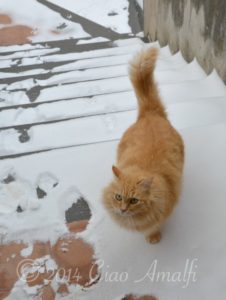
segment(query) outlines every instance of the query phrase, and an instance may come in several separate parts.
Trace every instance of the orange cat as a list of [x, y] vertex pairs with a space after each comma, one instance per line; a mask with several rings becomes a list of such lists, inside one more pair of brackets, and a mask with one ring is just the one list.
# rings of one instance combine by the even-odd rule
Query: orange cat
[[158, 49], [147, 49], [138, 54], [130, 64], [130, 78], [137, 96], [139, 109], [138, 120], [124, 134], [119, 144], [118, 149], [117, 166], [112, 167], [115, 177], [108, 187], [105, 188], [103, 195], [103, 202], [112, 217], [122, 226], [131, 230], [136, 230], [143, 233], [148, 241], [152, 243], [156, 243], [161, 239], [160, 228], [165, 219], [169, 216], [178, 200], [180, 191], [184, 159], [184, 148], [182, 139], [178, 133], [172, 126], [168, 120], [166, 113], [160, 99], [159, 93], [153, 77], [154, 68], [158, 53]]

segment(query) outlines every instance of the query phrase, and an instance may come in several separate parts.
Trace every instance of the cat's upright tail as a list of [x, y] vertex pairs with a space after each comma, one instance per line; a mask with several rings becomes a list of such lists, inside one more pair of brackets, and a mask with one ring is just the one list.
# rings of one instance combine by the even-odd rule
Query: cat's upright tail
[[163, 105], [162, 105], [157, 86], [154, 79], [154, 74], [155, 64], [157, 59], [158, 53], [158, 48], [148, 48], [150, 49], [143, 50], [134, 57], [130, 64], [130, 69], [129, 71], [130, 79], [132, 83], [138, 100], [139, 112], [138, 119], [144, 117], [148, 113], [152, 113], [157, 114], [167, 119], [167, 116]]

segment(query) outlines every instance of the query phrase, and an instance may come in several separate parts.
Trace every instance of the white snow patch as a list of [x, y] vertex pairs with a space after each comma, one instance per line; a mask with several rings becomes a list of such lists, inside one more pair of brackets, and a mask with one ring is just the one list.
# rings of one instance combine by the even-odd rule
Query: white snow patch
[[45, 55], [52, 53], [54, 53], [60, 51], [60, 48], [53, 48], [49, 49], [47, 48], [45, 49], [38, 49], [22, 51], [18, 51], [14, 53], [2, 56], [0, 56], [0, 62], [2, 63], [3, 60], [8, 59], [22, 58], [27, 57], [33, 57]]
[[27, 248], [22, 249], [20, 252], [20, 254], [22, 257], [26, 257], [31, 255], [33, 251], [33, 244], [29, 244]]
[[105, 27], [107, 27], [119, 33], [131, 33], [131, 29], [128, 23], [128, 5], [129, 5], [127, 0], [114, 0], [116, 1], [108, 0], [76, 0], [77, 1], [65, 0], [62, 4], [62, 0], [48, 0], [51, 2], [69, 10], [86, 18]]
[[143, 10], [143, 1], [145, 0], [136, 0], [136, 1]]
[[29, 183], [25, 181], [21, 180], [18, 179], [7, 184], [3, 183], [0, 183], [0, 215], [6, 215], [10, 214], [15, 213], [18, 207], [20, 207], [23, 211], [28, 210], [35, 210], [39, 208], [39, 202], [34, 192], [30, 187]]
[[32, 44], [24, 44], [22, 45], [16, 45], [4, 46], [0, 46], [0, 53], [10, 52], [19, 51], [23, 51], [39, 49], [47, 48], [49, 48], [40, 44], [30, 45]]
[[102, 37], [95, 37], [97, 38], [87, 39], [82, 39], [77, 42], [77, 45], [86, 44], [101, 42], [105, 42], [109, 41], [109, 39]]

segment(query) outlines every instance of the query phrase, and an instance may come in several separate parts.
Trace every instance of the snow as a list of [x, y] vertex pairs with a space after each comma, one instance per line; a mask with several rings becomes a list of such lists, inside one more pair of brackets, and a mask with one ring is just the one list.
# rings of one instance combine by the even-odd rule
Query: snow
[[136, 0], [136, 1], [143, 10], [143, 0]]
[[[16, 174], [16, 181], [9, 183], [10, 184], [1, 183], [1, 210], [0, 227], [6, 229], [5, 233], [2, 237], [2, 242], [6, 242], [21, 239], [26, 243], [30, 243], [35, 240], [56, 242], [57, 238], [61, 235], [68, 232], [65, 221], [64, 211], [68, 209], [81, 196], [77, 188], [71, 188], [64, 192], [62, 190], [56, 183], [56, 177], [45, 171], [39, 172], [35, 178], [33, 176], [29, 178], [24, 179], [25, 172], [29, 164], [26, 162], [24, 166], [22, 174], [20, 174], [15, 168], [15, 164], [11, 165], [1, 163], [1, 169], [9, 170], [15, 174]], [[37, 199], [36, 190], [37, 186], [41, 187], [48, 194], [42, 199]], [[29, 245], [28, 249], [26, 248], [22, 254], [23, 256], [27, 256], [31, 249]], [[23, 211], [20, 213], [15, 212], [19, 204]], [[31, 174], [38, 166], [35, 165], [31, 166]], [[23, 179], [19, 179], [22, 175]], [[51, 210], [51, 215], [48, 214]], [[4, 195], [2, 191], [6, 192]]]
[[29, 244], [28, 247], [21, 250], [20, 254], [22, 257], [26, 257], [31, 255], [33, 251], [33, 244]]
[[113, 66], [103, 67], [98, 70], [94, 70], [74, 71], [56, 75], [44, 80], [36, 80], [28, 79], [23, 81], [19, 81], [10, 85], [5, 85], [6, 90], [10, 90], [25, 89], [27, 90], [39, 85], [40, 86], [46, 86], [57, 85], [65, 83], [70, 83], [82, 81], [90, 81], [96, 79], [113, 78], [115, 77], [126, 76], [128, 72], [127, 71], [127, 65], [123, 65], [121, 66]]
[[[30, 89], [36, 86], [47, 86], [68, 83], [72, 83], [78, 81], [87, 81], [95, 79], [113, 78], [114, 77], [126, 76], [128, 73], [128, 63], [124, 63], [131, 58], [132, 55], [124, 56], [120, 56], [113, 60], [114, 66], [108, 66], [100, 68], [100, 63], [104, 64], [104, 59], [98, 60], [97, 65], [99, 64], [98, 70], [94, 69], [87, 69], [80, 71], [73, 71], [65, 73], [52, 76], [48, 79], [41, 80], [37, 80], [29, 79], [18, 81], [14, 83], [1, 85], [1, 88], [10, 91], [8, 90]], [[157, 68], [155, 75], [156, 79], [159, 84], [170, 83], [174, 83], [192, 80], [196, 80], [205, 78], [207, 76], [204, 72], [199, 66], [195, 60], [181, 69], [179, 74], [178, 71], [172, 70], [165, 71], [163, 72]], [[53, 69], [51, 73], [59, 72], [59, 71], [67, 69], [61, 66]], [[76, 63], [73, 63], [65, 66], [69, 69], [76, 66]], [[107, 63], [110, 59], [106, 59]]]
[[194, 127], [207, 125], [219, 123], [224, 122], [226, 117], [226, 101], [225, 103], [226, 96], [221, 98], [217, 98], [211, 99], [213, 98], [198, 99], [188, 102], [178, 103], [170, 105], [167, 109], [167, 112], [172, 122], [175, 127], [186, 128], [193, 126]]
[[[94, 81], [81, 82], [44, 88], [40, 92], [36, 99], [36, 103], [57, 100], [62, 100], [83, 97], [88, 97], [94, 95], [127, 91], [131, 90], [131, 84], [127, 76], [122, 76], [118, 77], [105, 79], [98, 79]], [[205, 97], [220, 97], [225, 95], [225, 87], [215, 72], [208, 76], [208, 77], [194, 82], [190, 81], [179, 83], [162, 84], [161, 94], [165, 103], [169, 103], [177, 99], [189, 99], [191, 90], [194, 98]], [[6, 106], [16, 104], [29, 103], [30, 101], [26, 91], [1, 91], [0, 96], [4, 101], [0, 103], [0, 106]], [[212, 86], [213, 82], [215, 83], [215, 87]], [[201, 85], [202, 89], [199, 88]]]
[[40, 74], [48, 73], [48, 71], [44, 69], [32, 69], [34, 70], [23, 71], [25, 72], [20, 72], [20, 74], [11, 72], [0, 72], [0, 79], [16, 77], [21, 76], [21, 77], [26, 76]]
[[[38, 45], [28, 46], [0, 47], [0, 52], [9, 52], [0, 59], [1, 67], [7, 67], [9, 72], [0, 72], [1, 78], [19, 77], [11, 84], [1, 84], [0, 140], [0, 243], [22, 240], [28, 246], [19, 253], [25, 258], [33, 252], [33, 241], [49, 241], [54, 244], [58, 238], [69, 232], [65, 222], [65, 211], [81, 197], [85, 198], [92, 210], [92, 217], [86, 230], [78, 235], [93, 245], [102, 276], [98, 283], [85, 291], [76, 287], [70, 287], [72, 294], [63, 299], [97, 300], [102, 299], [120, 299], [126, 294], [153, 294], [160, 300], [177, 299], [222, 299], [225, 294], [225, 286], [226, 240], [224, 230], [226, 223], [225, 213], [226, 207], [225, 194], [226, 162], [225, 158], [226, 146], [226, 87], [214, 70], [208, 77], [195, 60], [187, 65], [180, 52], [172, 56], [168, 47], [161, 48], [155, 75], [170, 120], [182, 135], [185, 143], [186, 155], [183, 189], [179, 204], [163, 229], [163, 238], [158, 245], [148, 245], [140, 234], [125, 231], [111, 220], [101, 205], [102, 189], [112, 178], [111, 167], [115, 160], [118, 142], [126, 128], [135, 121], [137, 114], [137, 102], [127, 75], [127, 64], [132, 55], [145, 45], [138, 39], [115, 41], [115, 47], [78, 53], [54, 54], [57, 48], [51, 49]], [[121, 32], [129, 32], [128, 21], [128, 10], [122, 11], [124, 4], [128, 7], [128, 2], [123, 0], [98, 2], [65, 0], [64, 7], [100, 23], [105, 26]], [[24, 11], [16, 14], [16, 9], [11, 0], [2, 0], [0, 8], [8, 9], [15, 22], [37, 26], [37, 22], [43, 23], [43, 28], [51, 28], [63, 20], [60, 16], [36, 2], [30, 0], [28, 7], [36, 5], [37, 14], [26, 16]], [[187, 265], [193, 264], [197, 281], [173, 280], [159, 280], [155, 277], [149, 278], [147, 272], [152, 267], [156, 266], [155, 275], [162, 271], [172, 274], [184, 273]], [[18, 280], [7, 300], [35, 298], [39, 287], [28, 287], [25, 282]], [[49, 270], [55, 270], [58, 266], [48, 255], [34, 261], [34, 266], [45, 266]], [[33, 79], [31, 75], [50, 73], [42, 64], [46, 62], [65, 62], [60, 66], [53, 68], [47, 79]], [[33, 106], [25, 106], [31, 103], [27, 93], [30, 89], [39, 86], [43, 87]], [[115, 271], [119, 274], [129, 274], [124, 283], [110, 279], [110, 274]], [[12, 73], [10, 67], [13, 63], [31, 68], [20, 73]], [[66, 21], [72, 33], [78, 28], [78, 37], [85, 33], [77, 24]], [[118, 9], [121, 15], [107, 16], [108, 12]], [[15, 125], [28, 124], [24, 132]], [[41, 32], [37, 38], [47, 37], [41, 26]], [[28, 137], [21, 143], [21, 137], [24, 133]], [[93, 42], [105, 41], [99, 38], [88, 41]], [[62, 5], [62, 0], [52, 0], [57, 4]], [[51, 285], [55, 291], [57, 286], [54, 280]], [[2, 159], [7, 155], [16, 155], [12, 158]], [[158, 43], [153, 43], [148, 46], [160, 47]], [[37, 190], [43, 191], [43, 196], [39, 197]], [[26, 79], [20, 78], [21, 75], [31, 77]], [[81, 39], [79, 44], [85, 43]]]
[[40, 64], [49, 62], [68, 61], [81, 59], [101, 57], [111, 55], [113, 56], [123, 54], [134, 53], [141, 48], [141, 44], [133, 45], [133, 49], [131, 49], [131, 46], [127, 46], [115, 48], [99, 49], [101, 50], [86, 51], [78, 53], [61, 54], [41, 56], [39, 54], [37, 57], [31, 58], [26, 58], [18, 60], [4, 60], [0, 63], [3, 68], [10, 68], [11, 65], [23, 66], [35, 64]]
[[0, 57], [0, 61], [3, 61], [5, 59], [11, 59], [27, 57], [36, 57], [38, 55], [46, 55], [52, 53], [54, 53], [60, 51], [60, 48], [54, 48], [50, 49], [46, 48], [48, 49], [37, 49], [31, 50], [21, 51], [6, 55]]
[[[169, 220], [163, 232], [163, 239], [159, 245], [149, 245], [144, 242], [143, 237], [138, 234], [132, 234], [121, 229], [106, 216], [101, 206], [100, 199], [100, 193], [102, 188], [111, 178], [110, 166], [114, 160], [117, 143], [113, 142], [55, 151], [51, 153], [38, 154], [30, 158], [28, 165], [26, 157], [13, 160], [13, 164], [16, 172], [22, 168], [25, 181], [29, 178], [30, 182], [35, 182], [38, 175], [43, 172], [43, 166], [47, 166], [51, 173], [55, 174], [59, 180], [62, 189], [67, 190], [76, 184], [91, 205], [93, 212], [93, 218], [86, 232], [82, 236], [94, 243], [98, 256], [104, 260], [105, 264], [102, 270], [102, 274], [116, 270], [120, 272], [128, 271], [130, 276], [125, 286], [115, 282], [111, 282], [111, 293], [112, 299], [123, 293], [134, 291], [138, 293], [148, 293], [150, 289], [150, 283], [148, 279], [134, 286], [134, 281], [142, 278], [154, 259], [158, 260], [160, 270], [174, 272], [183, 270], [186, 259], [198, 259], [198, 281], [194, 284], [190, 283], [189, 288], [183, 289], [180, 283], [169, 284], [158, 282], [151, 283], [151, 293], [162, 299], [189, 299], [198, 296], [209, 300], [214, 295], [219, 298], [225, 288], [219, 289], [218, 277], [220, 280], [223, 269], [222, 261], [225, 261], [225, 254], [219, 249], [225, 249], [226, 243], [223, 232], [225, 225], [225, 186], [224, 182], [226, 166], [225, 158], [226, 142], [225, 136], [226, 124], [218, 124], [214, 126], [183, 130], [182, 134], [186, 144], [186, 161], [183, 194], [180, 202], [174, 214]], [[89, 290], [88, 295], [91, 299], [97, 299], [101, 295], [105, 300], [109, 294], [109, 285], [102, 281], [93, 289]], [[51, 215], [58, 212], [51, 208]], [[54, 234], [50, 227], [48, 234]], [[84, 172], [85, 176], [81, 176], [80, 169]], [[215, 153], [217, 153], [217, 159], [213, 160]], [[46, 202], [50, 203], [50, 199], [45, 199]], [[98, 179], [95, 173], [98, 169]], [[4, 165], [11, 161], [4, 161]], [[206, 171], [211, 167], [211, 172]], [[118, 242], [112, 244], [112, 240]], [[64, 195], [63, 199], [69, 198]]]
[[101, 42], [105, 42], [110, 40], [109, 39], [101, 37], [96, 37], [98, 38], [87, 39], [83, 39], [78, 41], [77, 44], [77, 45], [86, 44]]
[[[74, 37], [79, 38], [86, 37], [90, 36], [83, 29], [80, 24], [69, 21], [63, 18], [57, 13], [48, 8], [34, 0], [20, 0], [20, 6], [27, 9], [19, 9], [15, 4], [15, 0], [1, 0], [1, 13], [9, 15], [13, 19], [13, 24], [17, 25], [23, 25], [31, 27], [34, 31], [35, 35], [29, 38], [32, 42], [36, 42], [52, 40], [63, 39]], [[63, 29], [59, 29], [59, 26], [63, 24], [67, 25]], [[29, 13], [34, 12], [36, 13]]]
[[24, 51], [40, 49], [44, 48], [46, 47], [40, 44], [33, 45], [29, 44], [24, 44], [22, 45], [16, 45], [4, 46], [0, 46], [0, 53], [4, 55], [4, 53], [18, 51]]
[[121, 111], [129, 109], [135, 109], [137, 104], [134, 93], [131, 91], [127, 92], [115, 93], [114, 94], [104, 95], [95, 96], [91, 98], [78, 98], [70, 100], [64, 100], [53, 103], [45, 103], [38, 106], [34, 108], [20, 108], [16, 109], [4, 110], [0, 112], [0, 126], [3, 128], [9, 126], [13, 123], [15, 125], [19, 125], [47, 121], [56, 120], [86, 116], [94, 114], [97, 114]]
[[96, 1], [90, 0], [75, 0], [77, 1], [69, 0], [63, 0], [63, 4], [61, 0], [49, 0], [49, 1], [84, 17], [85, 18], [90, 20], [103, 26], [111, 29], [119, 33], [131, 33], [131, 29], [128, 23], [128, 5], [129, 5], [127, 0], [95, 0]]

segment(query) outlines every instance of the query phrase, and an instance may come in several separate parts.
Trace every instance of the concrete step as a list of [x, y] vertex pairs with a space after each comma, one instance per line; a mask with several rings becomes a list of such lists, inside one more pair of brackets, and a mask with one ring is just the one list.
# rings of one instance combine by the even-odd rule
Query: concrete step
[[[99, 62], [92, 62], [96, 63], [96, 67], [89, 68], [80, 70], [59, 72], [63, 67], [52, 68], [51, 73], [35, 76], [31, 80], [30, 76], [28, 79], [19, 79], [14, 77], [14, 82], [10, 78], [11, 83], [0, 84], [0, 88], [8, 91], [21, 90], [25, 89], [27, 90], [39, 86], [41, 87], [46, 86], [51, 86], [59, 84], [72, 83], [91, 80], [128, 75], [128, 61], [132, 58], [132, 54], [130, 55], [124, 55], [116, 57], [112, 57], [111, 65], [109, 65], [109, 58], [91, 59]], [[178, 82], [198, 80], [206, 77], [205, 73], [199, 66], [195, 60], [191, 63], [173, 70], [169, 69], [164, 71], [164, 64], [158, 64], [155, 74], [156, 80], [160, 83], [174, 83]], [[106, 61], [107, 65], [102, 67]]]
[[[7, 109], [0, 111], [0, 130], [10, 128], [18, 129], [27, 128], [36, 125], [51, 123], [71, 119], [76, 119], [103, 114], [135, 110], [137, 109], [137, 100], [132, 90], [127, 92], [115, 93], [96, 96], [89, 98], [80, 98], [47, 103], [42, 103], [35, 107], [25, 107]], [[173, 123], [176, 128], [191, 126], [196, 123], [201, 124], [203, 119], [204, 124], [211, 122], [218, 118], [220, 123], [225, 116], [225, 104], [226, 96], [222, 97], [202, 98], [193, 99], [190, 101], [173, 102], [167, 105], [166, 108], [168, 114]], [[198, 120], [195, 123], [194, 120]]]
[[[99, 47], [96, 44], [101, 43], [102, 47], [109, 46], [112, 44], [112, 41], [104, 38], [99, 37], [99, 38], [88, 37], [86, 38], [81, 38], [75, 39], [77, 38], [51, 41], [47, 41], [35, 43], [19, 45], [0, 46], [1, 59], [5, 59], [9, 56], [16, 57], [23, 57], [23, 55], [29, 56], [28, 54], [38, 50], [42, 51], [50, 49], [58, 49], [59, 52], [64, 53], [68, 53], [76, 51], [79, 52], [84, 51], [84, 46], [87, 50], [88, 47], [85, 45], [91, 44], [95, 45], [90, 45], [90, 49], [91, 48]], [[120, 37], [126, 39], [131, 38], [127, 35]]]
[[[87, 58], [92, 57], [98, 57], [103, 56], [103, 53], [107, 55], [115, 55], [129, 52], [125, 49], [121, 51], [119, 50], [113, 51], [112, 47], [113, 48], [119, 47], [116, 39], [116, 41], [106, 42], [93, 43], [78, 45], [74, 45], [73, 49], [68, 48], [64, 51], [59, 47], [55, 47], [51, 49], [40, 49], [24, 51], [6, 55], [2, 56], [1, 63], [1, 68], [6, 69], [12, 67], [19, 67], [23, 66], [40, 64], [49, 62], [64, 61], [70, 61], [74, 60]], [[126, 47], [128, 48], [132, 46], [135, 47], [142, 44], [141, 40], [137, 38], [133, 38], [131, 39], [126, 39], [126, 43], [123, 48]], [[48, 55], [48, 52], [58, 53], [54, 55]]]
[[[133, 89], [127, 75], [118, 76], [106, 79], [100, 79], [88, 81], [73, 83], [59, 85], [47, 87], [35, 87], [29, 90], [9, 91], [1, 91], [0, 96], [2, 100], [0, 103], [0, 107], [9, 107], [15, 105], [20, 105], [28, 104], [35, 101], [35, 105], [40, 102], [48, 102], [60, 100], [80, 98], [81, 97], [92, 97], [97, 95], [129, 91]], [[189, 81], [178, 83], [162, 84], [160, 92], [166, 104], [176, 101], [186, 100], [188, 101], [196, 98], [213, 97], [220, 97], [226, 95], [226, 87], [218, 77], [216, 73], [213, 73], [206, 78], [194, 81]], [[213, 83], [216, 83], [215, 88], [211, 88]]]
[[[101, 49], [92, 49], [82, 52], [53, 54], [43, 53], [38, 59], [32, 56], [21, 59], [20, 66], [16, 66], [17, 72], [9, 71], [11, 78], [2, 79], [0, 97], [0, 132], [1, 158], [11, 157], [66, 147], [105, 142], [111, 140], [118, 140], [127, 127], [135, 121], [137, 102], [130, 82], [128, 78], [128, 60], [139, 50], [143, 47], [159, 47], [158, 43], [145, 44], [138, 39], [117, 41]], [[195, 60], [188, 65], [179, 53], [172, 56], [168, 48], [160, 48], [160, 53], [156, 68], [155, 75], [163, 101], [166, 106], [170, 119], [177, 129], [182, 129], [187, 127], [204, 126], [223, 121], [226, 113], [224, 102], [226, 95], [226, 88], [220, 80], [215, 72], [208, 76], [203, 71]], [[0, 61], [4, 63], [13, 60], [8, 58]], [[33, 55], [31, 51], [37, 51], [33, 48], [28, 55]], [[197, 112], [190, 115], [193, 109]], [[5, 70], [1, 75], [8, 74]], [[208, 97], [208, 103], [204, 102]]]
[[[106, 91], [104, 91], [104, 95], [89, 96], [89, 97], [69, 99], [68, 100], [60, 99], [49, 100], [41, 102], [34, 102], [32, 107], [25, 106], [22, 104], [19, 106], [10, 106], [2, 107], [0, 113], [0, 126], [4, 127], [53, 121], [59, 119], [65, 119], [79, 116], [83, 116], [86, 111], [88, 116], [96, 111], [98, 113], [108, 112], [117, 110], [121, 111], [128, 108], [133, 109], [136, 107], [137, 103], [135, 96], [132, 89], [127, 92], [118, 93], [117, 89], [110, 94]], [[36, 80], [35, 85], [32, 79], [11, 84], [7, 88], [7, 90], [14, 89], [27, 89], [42, 87], [59, 84], [74, 82], [77, 80], [85, 82], [87, 89], [90, 83], [86, 80], [93, 81], [99, 79], [106, 79], [108, 76], [113, 77], [115, 82], [117, 77], [127, 77], [127, 64], [125, 65], [99, 68], [98, 72], [93, 69], [88, 69], [85, 71], [74, 71], [54, 76], [46, 80]], [[194, 62], [184, 67], [177, 70], [162, 71], [157, 69], [155, 75], [160, 86], [160, 90], [165, 88], [161, 86], [168, 83], [184, 81], [189, 78], [191, 80], [200, 79], [205, 76], [206, 76], [196, 63]], [[196, 76], [192, 76], [194, 72]], [[174, 103], [173, 99], [170, 103]], [[83, 108], [81, 112], [81, 107]]]
[[[140, 44], [140, 47], [131, 48], [127, 53], [123, 54], [115, 55], [115, 53], [111, 55], [103, 53], [103, 56], [97, 57], [91, 57], [78, 60], [71, 62], [58, 62], [48, 63], [42, 65], [38, 65], [22, 67], [17, 68], [13, 73], [10, 68], [0, 73], [0, 83], [4, 84], [9, 84], [13, 82], [22, 80], [31, 77], [35, 79], [48, 78], [51, 74], [60, 73], [68, 71], [79, 70], [85, 70], [89, 68], [95, 68], [115, 65], [128, 64], [128, 62], [136, 52], [140, 49], [141, 45], [145, 47], [145, 44]], [[159, 62], [157, 68], [161, 70], [175, 70], [182, 67], [187, 65], [180, 53], [171, 56], [168, 50], [168, 46], [163, 48], [162, 47], [160, 53]], [[159, 47], [158, 43], [152, 43], [147, 46]]]
[[[95, 143], [101, 143], [113, 140], [119, 140], [124, 132], [136, 119], [137, 113], [136, 109], [124, 108], [124, 111], [103, 111], [95, 112], [91, 115], [82, 115], [65, 120], [58, 119], [57, 121], [43, 122], [43, 124], [30, 124], [26, 126], [19, 126], [9, 129], [1, 130], [0, 135], [0, 158], [12, 157], [16, 155], [27, 154], [59, 148], [80, 146]], [[169, 118], [173, 125], [179, 130], [190, 128], [196, 128], [202, 126], [206, 126], [224, 123], [226, 118], [226, 105], [223, 99], [214, 100], [209, 99], [209, 101], [203, 100], [198, 100], [193, 103], [187, 103], [175, 104], [168, 107]]]

